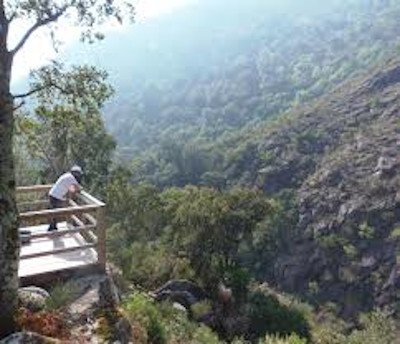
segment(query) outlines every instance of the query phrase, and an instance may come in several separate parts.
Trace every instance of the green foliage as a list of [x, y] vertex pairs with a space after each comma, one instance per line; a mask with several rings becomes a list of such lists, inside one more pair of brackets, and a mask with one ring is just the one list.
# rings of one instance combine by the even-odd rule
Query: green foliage
[[[121, 245], [119, 241], [112, 239], [110, 246], [111, 254], [114, 261], [121, 267], [126, 278], [142, 286], [153, 290], [171, 279], [180, 279], [178, 278], [192, 279], [194, 275], [189, 262], [186, 258], [177, 256], [173, 252], [169, 252], [167, 247], [162, 246], [158, 243], [146, 243], [135, 242], [129, 246], [121, 248], [117, 251], [117, 247]], [[119, 231], [119, 228], [113, 227], [112, 231]]]
[[337, 234], [327, 234], [329, 235], [324, 235], [317, 237], [318, 242], [324, 247], [324, 248], [333, 250], [342, 249], [347, 245], [348, 245], [348, 240], [345, 238]]
[[313, 343], [320, 344], [359, 344], [363, 343], [368, 344], [384, 344], [395, 343], [397, 337], [395, 321], [382, 311], [375, 311], [361, 316], [357, 328], [349, 331], [349, 329], [343, 321], [327, 314], [324, 315], [325, 320], [322, 322], [315, 322], [312, 326]]
[[375, 231], [373, 227], [369, 226], [367, 222], [365, 222], [361, 224], [359, 228], [359, 233], [358, 233], [360, 238], [368, 240], [373, 239], [375, 234]]
[[141, 342], [156, 343], [180, 343], [207, 344], [220, 343], [217, 336], [208, 328], [188, 321], [186, 315], [181, 312], [176, 310], [169, 304], [163, 304], [159, 305], [152, 302], [149, 298], [144, 295], [139, 293], [135, 293], [128, 298], [124, 304], [124, 308], [128, 316], [136, 327], [144, 329], [145, 334]]
[[212, 311], [212, 305], [210, 301], [206, 300], [197, 303], [191, 306], [191, 310], [193, 314], [194, 319], [198, 319], [202, 316]]
[[397, 337], [396, 332], [396, 326], [394, 320], [390, 319], [388, 315], [381, 312], [376, 311], [371, 313], [360, 316], [360, 321], [361, 329], [353, 331], [349, 337], [347, 343], [352, 344], [390, 344], [395, 342]]
[[114, 233], [122, 239], [120, 240], [125, 240], [129, 243], [136, 241], [144, 242], [153, 241], [159, 237], [161, 228], [165, 225], [165, 221], [163, 211], [163, 205], [161, 201], [160, 194], [156, 187], [149, 185], [141, 185], [135, 186], [130, 183], [130, 173], [122, 168], [112, 172], [107, 189], [108, 218], [111, 223], [119, 225], [119, 229]]
[[67, 306], [77, 297], [78, 289], [77, 285], [73, 282], [64, 283], [58, 284], [53, 287], [50, 292], [50, 298], [46, 302], [46, 307], [51, 310], [57, 310], [66, 306]]
[[106, 82], [107, 74], [92, 67], [86, 66], [74, 67], [70, 70], [66, 70], [62, 65], [56, 64], [48, 67], [44, 67], [33, 74], [32, 88], [40, 90], [36, 95], [37, 106], [33, 114], [28, 113], [18, 117], [17, 126], [21, 141], [34, 162], [40, 166], [41, 171], [47, 182], [53, 181], [58, 175], [67, 170], [74, 164], [80, 164], [85, 172], [86, 178], [85, 182], [89, 191], [102, 192], [107, 179], [112, 160], [112, 154], [115, 148], [115, 143], [113, 139], [106, 131], [101, 117], [100, 110], [104, 103], [112, 94], [112, 89]]
[[259, 192], [243, 188], [224, 192], [209, 188], [187, 187], [182, 189], [172, 188], [161, 192], [149, 185], [131, 185], [129, 181], [130, 174], [121, 169], [113, 172], [107, 191], [107, 200], [110, 222], [114, 224], [109, 229], [108, 243], [111, 257], [122, 269], [127, 277], [144, 286], [153, 287], [171, 278], [193, 278], [200, 281], [205, 286], [213, 290], [219, 282], [223, 281], [232, 288], [240, 300], [246, 293], [246, 287], [250, 280], [250, 273], [241, 267], [240, 255], [251, 247], [254, 233], [259, 222], [273, 216], [277, 208], [277, 203], [267, 199]]
[[[61, 17], [67, 17], [71, 19], [71, 24], [80, 29], [82, 39], [91, 42], [102, 38], [102, 34], [97, 31], [99, 26], [103, 24], [112, 18], [120, 22], [127, 17], [133, 19], [133, 7], [128, 3], [116, 4], [106, 0], [95, 1], [89, 0], [65, 0], [54, 2], [46, 2], [34, 0], [25, 0], [21, 1], [6, 1], [5, 10], [9, 18], [17, 19], [34, 20], [36, 27], [41, 27], [57, 21]], [[52, 36], [54, 40], [55, 27], [51, 27]]]
[[147, 334], [148, 341], [152, 343], [158, 344], [167, 343], [166, 332], [162, 322], [162, 318], [160, 310], [145, 296], [141, 294], [137, 293], [131, 296], [125, 303], [125, 309], [133, 321], [139, 323], [146, 330]]
[[284, 338], [283, 338], [275, 336], [267, 336], [264, 341], [260, 342], [260, 344], [307, 344], [307, 341], [304, 339], [295, 334], [293, 334]]
[[190, 343], [193, 344], [217, 344], [221, 343], [221, 342], [215, 334], [208, 328], [204, 326], [199, 326], [195, 331], [193, 335], [193, 337]]
[[279, 302], [276, 298], [271, 295], [266, 295], [261, 292], [254, 292], [249, 296], [248, 303], [248, 311], [247, 311], [250, 321], [250, 330], [251, 338], [258, 338], [263, 336], [267, 333], [284, 336], [296, 333], [302, 337], [306, 338], [310, 338], [310, 331], [308, 323], [304, 315], [300, 311], [291, 308]]
[[[131, 153], [126, 155], [127, 159], [135, 158], [134, 181], [148, 181], [162, 187], [192, 184], [220, 187], [253, 183], [260, 168], [276, 165], [274, 150], [262, 151], [265, 137], [257, 138], [261, 127], [265, 127], [265, 120], [284, 118], [285, 111], [327, 94], [338, 85], [374, 66], [385, 58], [393, 56], [399, 42], [396, 20], [400, 12], [400, 6], [396, 3], [338, 1], [315, 5], [309, 12], [305, 9], [310, 2], [302, 3], [301, 15], [290, 15], [294, 5], [276, 20], [277, 13], [258, 10], [264, 6], [259, 1], [246, 5], [247, 12], [239, 19], [251, 23], [243, 26], [239, 39], [236, 34], [238, 20], [231, 20], [232, 13], [226, 10], [227, 22], [222, 22], [220, 17], [212, 19], [225, 29], [221, 35], [225, 44], [235, 46], [234, 53], [220, 48], [216, 65], [212, 58], [202, 61], [201, 75], [188, 71], [177, 81], [176, 73], [162, 81], [156, 80], [138, 85], [128, 105], [124, 99], [106, 114], [107, 122], [123, 148], [129, 147]], [[300, 124], [293, 134], [293, 149], [304, 154], [322, 152], [326, 139], [319, 125], [308, 127]], [[181, 69], [178, 55], [168, 65], [168, 71]], [[375, 108], [378, 104], [375, 98], [370, 101]]]
[[343, 250], [346, 255], [349, 259], [355, 259], [357, 257], [358, 253], [358, 251], [356, 247], [352, 244], [348, 243], [343, 246]]
[[236, 266], [239, 246], [252, 239], [252, 233], [257, 223], [263, 219], [269, 212], [273, 213], [273, 203], [270, 202], [260, 193], [244, 189], [236, 189], [224, 193], [208, 188], [187, 187], [183, 190], [169, 189], [162, 194], [170, 224], [175, 246], [177, 251], [184, 251], [187, 255], [195, 272], [207, 286], [212, 286], [220, 279], [228, 268]]
[[400, 237], [400, 227], [395, 227], [397, 228], [394, 228], [390, 235], [391, 238], [396, 239]]

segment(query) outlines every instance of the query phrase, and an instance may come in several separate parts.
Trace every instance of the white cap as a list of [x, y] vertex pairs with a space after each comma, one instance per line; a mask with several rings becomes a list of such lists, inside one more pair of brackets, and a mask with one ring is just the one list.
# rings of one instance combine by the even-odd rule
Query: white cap
[[81, 174], [83, 174], [82, 168], [80, 166], [76, 165], [74, 165], [71, 169], [70, 171], [73, 172], [77, 172]]

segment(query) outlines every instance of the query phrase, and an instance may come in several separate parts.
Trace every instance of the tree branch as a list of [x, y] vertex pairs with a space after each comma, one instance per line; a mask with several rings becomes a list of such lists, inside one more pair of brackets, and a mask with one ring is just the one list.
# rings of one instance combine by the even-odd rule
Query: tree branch
[[45, 26], [52, 22], [57, 21], [60, 16], [64, 14], [68, 7], [67, 5], [60, 9], [55, 13], [48, 16], [47, 18], [39, 20], [25, 33], [19, 42], [11, 52], [12, 55], [14, 55], [23, 47], [26, 42], [35, 31], [41, 27]]
[[16, 11], [12, 13], [8, 19], [8, 23], [10, 23], [17, 17], [18, 13], [17, 11]]
[[13, 108], [13, 112], [17, 111], [19, 109], [25, 105], [25, 101], [21, 101], [20, 104], [19, 104]]
[[39, 86], [25, 93], [14, 95], [13, 96], [14, 99], [19, 99], [28, 97], [34, 94], [46, 89], [53, 88], [58, 89], [61, 93], [68, 94], [70, 93], [55, 83], [53, 82], [48, 82], [48, 83], [42, 86]]
[[18, 94], [13, 96], [14, 100], [15, 99], [25, 98], [30, 96], [34, 94], [43, 90], [48, 87], [52, 87], [48, 85], [44, 86], [42, 86], [34, 89], [22, 94]]

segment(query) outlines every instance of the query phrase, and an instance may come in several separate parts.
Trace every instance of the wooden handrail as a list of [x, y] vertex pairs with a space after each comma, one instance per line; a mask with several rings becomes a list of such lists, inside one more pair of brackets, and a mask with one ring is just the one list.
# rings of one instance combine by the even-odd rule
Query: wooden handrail
[[48, 206], [49, 202], [48, 200], [37, 200], [35, 201], [29, 201], [19, 202], [17, 203], [18, 207], [38, 206]]
[[79, 195], [80, 195], [83, 200], [87, 202], [85, 203], [91, 204], [95, 204], [102, 207], [105, 206], [105, 203], [102, 202], [88, 193], [86, 191], [82, 190]]
[[[96, 226], [89, 224], [91, 225], [85, 225], [77, 227], [71, 229], [55, 231], [46, 232], [42, 233], [32, 234], [28, 237], [31, 239], [46, 238], [50, 238], [61, 237], [69, 234], [80, 233], [84, 231], [90, 231], [96, 228], [94, 227]], [[97, 243], [97, 239], [96, 237], [96, 241]]]
[[[81, 233], [85, 240], [90, 242], [91, 241], [95, 243], [99, 242], [98, 241], [98, 239], [96, 235], [91, 230], [84, 233]], [[84, 227], [88, 226], [84, 224], [77, 216], [73, 215], [71, 219], [79, 225], [77, 226]], [[89, 225], [92, 229], [96, 229], [96, 225], [95, 224], [91, 224]]]
[[52, 185], [48, 184], [50, 185], [44, 185], [26, 186], [21, 186], [16, 189], [17, 194], [29, 193], [38, 192], [42, 192], [47, 191], [51, 189]]
[[97, 210], [97, 231], [98, 243], [97, 247], [98, 259], [98, 263], [101, 269], [105, 272], [106, 270], [106, 233], [105, 212], [105, 207], [99, 207]]
[[[56, 238], [79, 233], [83, 236], [82, 244], [67, 248], [56, 248], [52, 250], [20, 255], [21, 260], [36, 258], [83, 250], [91, 248], [95, 249], [97, 254], [97, 265], [103, 270], [105, 270], [106, 260], [106, 246], [105, 209], [105, 204], [85, 191], [81, 191], [76, 197], [82, 204], [80, 205], [73, 200], [69, 200], [69, 205], [62, 208], [48, 209], [33, 211], [32, 208], [44, 206], [49, 202], [40, 193], [46, 193], [51, 189], [52, 185], [37, 185], [35, 186], [23, 186], [17, 188], [17, 194], [20, 195], [20, 202], [19, 206], [21, 210], [31, 207], [30, 211], [20, 213], [19, 218], [22, 225], [33, 226], [40, 223], [48, 223], [53, 219], [67, 218], [70, 223], [68, 229], [64, 230], [48, 232], [34, 233], [30, 236], [31, 239], [50, 238]], [[39, 194], [36, 197], [35, 193]]]
[[22, 213], [19, 216], [20, 220], [25, 223], [31, 220], [37, 220], [46, 219], [46, 220], [68, 216], [75, 215], [79, 215], [84, 213], [88, 213], [97, 211], [101, 207], [97, 205], [82, 205], [84, 206], [66, 208], [50, 209], [45, 210], [41, 211], [33, 211]]
[[[81, 215], [91, 224], [92, 224], [96, 226], [97, 225], [97, 221], [92, 215], [85, 213]], [[79, 205], [73, 200], [69, 200], [69, 204], [74, 207], [79, 207]], [[72, 218], [74, 219], [74, 217], [80, 221], [82, 221], [76, 217], [73, 214]]]
[[94, 248], [98, 245], [96, 244], [83, 244], [85, 245], [81, 245], [73, 247], [68, 248], [56, 249], [50, 251], [46, 251], [35, 253], [23, 255], [20, 256], [20, 259], [28, 259], [41, 257], [50, 255], [54, 255], [62, 253], [66, 253], [71, 252], [83, 250], [90, 248]]

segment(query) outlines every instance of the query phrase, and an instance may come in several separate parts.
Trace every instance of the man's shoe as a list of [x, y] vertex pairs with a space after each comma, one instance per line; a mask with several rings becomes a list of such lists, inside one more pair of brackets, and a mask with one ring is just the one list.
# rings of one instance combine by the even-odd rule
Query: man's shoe
[[25, 230], [20, 230], [20, 241], [22, 245], [27, 244], [29, 244], [31, 240], [31, 231]]

